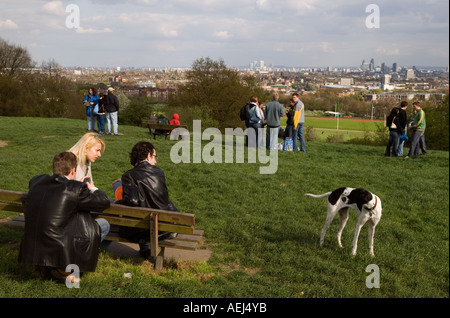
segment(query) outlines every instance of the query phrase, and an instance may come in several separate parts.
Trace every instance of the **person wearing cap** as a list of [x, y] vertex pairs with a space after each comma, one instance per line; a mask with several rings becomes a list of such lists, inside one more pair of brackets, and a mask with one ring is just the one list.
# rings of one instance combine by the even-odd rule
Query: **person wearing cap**
[[108, 135], [112, 134], [111, 133], [111, 123], [112, 125], [114, 135], [118, 136], [118, 119], [119, 103], [118, 99], [114, 94], [114, 88], [110, 87], [109, 87], [105, 102], [105, 106], [107, 114], [106, 115], [108, 131]]

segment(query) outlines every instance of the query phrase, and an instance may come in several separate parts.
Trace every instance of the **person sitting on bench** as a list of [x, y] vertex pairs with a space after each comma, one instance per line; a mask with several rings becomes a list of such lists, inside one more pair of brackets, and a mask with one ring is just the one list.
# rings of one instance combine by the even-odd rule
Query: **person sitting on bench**
[[25, 215], [25, 231], [21, 242], [19, 254], [19, 262], [36, 266], [34, 275], [43, 279], [52, 277], [63, 283], [71, 273], [65, 271], [68, 265], [77, 265], [80, 272], [94, 272], [97, 265], [100, 244], [109, 232], [110, 224], [104, 219], [100, 218], [94, 219], [89, 211], [96, 211], [101, 212], [110, 207], [110, 201], [104, 192], [95, 187], [92, 181], [81, 182], [75, 180], [77, 165], [77, 158], [72, 152], [63, 152], [55, 156], [53, 160], [53, 176], [45, 174], [35, 176], [30, 180]]
[[[121, 179], [113, 184], [115, 191], [116, 203], [119, 204], [157, 209], [169, 211], [178, 211], [170, 199], [163, 170], [156, 166], [157, 160], [155, 147], [150, 142], [140, 141], [132, 149], [130, 156], [130, 162], [133, 168], [123, 174]], [[126, 227], [119, 227], [119, 236], [126, 238], [140, 244], [140, 256], [147, 259], [150, 255], [150, 247], [144, 243], [149, 242], [150, 234], [149, 230]], [[176, 237], [176, 233], [166, 232], [159, 232], [159, 240], [170, 239]]]

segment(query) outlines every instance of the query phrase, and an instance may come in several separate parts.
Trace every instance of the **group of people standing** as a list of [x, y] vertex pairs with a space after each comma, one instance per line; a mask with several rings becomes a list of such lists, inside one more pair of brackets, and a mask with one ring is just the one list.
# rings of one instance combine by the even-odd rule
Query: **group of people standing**
[[407, 136], [407, 130], [412, 130], [412, 136], [410, 145], [410, 149], [405, 159], [407, 159], [413, 156], [419, 156], [421, 148], [423, 155], [427, 154], [425, 139], [426, 119], [425, 113], [421, 106], [420, 102], [413, 102], [413, 114], [408, 125], [406, 109], [408, 108], [408, 102], [404, 101], [399, 106], [392, 109], [390, 114], [388, 117], [387, 125], [389, 129], [389, 140], [385, 152], [385, 156], [388, 157], [392, 155], [394, 157], [399, 157], [403, 155], [404, 142], [410, 140]]
[[[107, 94], [98, 93], [96, 88], [91, 87], [88, 93], [82, 101], [86, 107], [87, 125], [89, 131], [95, 131], [95, 123], [97, 122], [98, 133], [101, 135], [105, 134], [112, 135], [110, 134], [118, 135], [118, 122], [119, 100], [114, 94], [114, 88], [110, 87], [107, 91]], [[105, 131], [105, 121], [107, 124], [108, 132]]]
[[[67, 151], [59, 153], [53, 157], [53, 175], [43, 174], [35, 176], [30, 180], [25, 215], [25, 231], [20, 247], [19, 262], [35, 266], [33, 276], [44, 279], [50, 278], [65, 283], [69, 277], [73, 284], [76, 277], [67, 271], [68, 265], [77, 265], [80, 273], [95, 271], [98, 259], [100, 246], [108, 250], [110, 242], [105, 239], [110, 230], [110, 223], [100, 215], [112, 203], [166, 210], [178, 211], [170, 200], [163, 171], [156, 166], [157, 160], [156, 149], [151, 143], [144, 141], [139, 142], [131, 149], [130, 162], [133, 168], [124, 173], [121, 178], [113, 182], [113, 189], [117, 189], [120, 184], [120, 194], [116, 190], [114, 199], [109, 197], [94, 185], [91, 166], [104, 153], [105, 145], [97, 133], [89, 132], [84, 135], [74, 146]], [[139, 231], [135, 233], [128, 231], [122, 233], [130, 238], [136, 237], [141, 246], [140, 255], [146, 258], [150, 256], [149, 247], [141, 240], [150, 238], [149, 233], [143, 233], [138, 229], [129, 229]], [[173, 238], [175, 233], [160, 233], [159, 239]]]
[[[278, 140], [281, 127], [281, 118], [287, 116], [286, 128], [283, 139], [285, 139], [289, 137], [293, 139], [293, 150], [296, 151], [306, 152], [305, 137], [304, 139], [303, 128], [305, 120], [305, 105], [299, 98], [298, 94], [294, 93], [290, 101], [289, 110], [286, 111], [279, 101], [279, 94], [275, 92], [272, 96], [272, 101], [265, 105], [258, 102], [257, 96], [252, 96], [245, 106], [245, 127], [254, 129], [256, 138], [247, 138], [247, 145], [259, 147], [263, 145], [263, 139], [259, 132], [259, 128], [266, 128], [266, 144], [265, 146], [267, 150], [277, 150]], [[297, 139], [301, 140], [299, 149]]]

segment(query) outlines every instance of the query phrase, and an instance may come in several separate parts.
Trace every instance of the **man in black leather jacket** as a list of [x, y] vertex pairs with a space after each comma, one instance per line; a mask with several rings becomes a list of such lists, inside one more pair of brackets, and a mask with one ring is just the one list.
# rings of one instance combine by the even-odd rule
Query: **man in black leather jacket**
[[39, 271], [38, 275], [44, 278], [50, 273], [53, 277], [60, 279], [68, 265], [76, 265], [81, 272], [93, 272], [96, 268], [101, 240], [108, 233], [103, 233], [100, 225], [101, 221], [108, 226], [105, 232], [109, 231], [109, 223], [103, 219], [95, 221], [89, 211], [101, 212], [110, 206], [110, 201], [104, 192], [96, 188], [92, 182], [81, 182], [74, 180], [76, 172], [77, 162], [76, 156], [68, 151], [55, 155], [53, 162], [53, 175], [39, 175], [32, 178], [29, 183], [29, 191], [27, 197], [25, 216], [25, 232], [21, 244], [18, 260], [26, 264], [35, 265], [35, 269]]
[[[166, 185], [165, 176], [163, 170], [156, 166], [157, 160], [156, 151], [153, 145], [149, 142], [141, 141], [134, 146], [130, 154], [130, 162], [133, 168], [123, 174], [121, 180], [123, 188], [123, 199], [115, 202], [118, 204], [158, 209], [169, 211], [178, 211], [169, 198], [169, 193]], [[122, 227], [119, 230], [119, 235], [128, 239], [140, 243], [140, 255], [145, 258], [148, 258], [150, 252], [148, 246], [143, 243], [149, 239], [150, 235], [149, 230], [142, 230], [134, 228]], [[168, 239], [174, 237], [176, 233], [159, 232], [159, 240]]]

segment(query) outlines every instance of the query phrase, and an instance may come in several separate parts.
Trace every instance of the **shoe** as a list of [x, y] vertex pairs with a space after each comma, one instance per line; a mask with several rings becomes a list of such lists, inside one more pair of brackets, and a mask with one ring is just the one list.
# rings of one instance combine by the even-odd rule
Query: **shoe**
[[411, 157], [407, 156], [403, 159], [409, 159]]
[[149, 259], [150, 257], [150, 250], [140, 250], [139, 253], [140, 257], [144, 258], [145, 259]]
[[50, 272], [48, 268], [47, 267], [39, 266], [35, 266], [33, 273], [31, 274], [32, 278], [42, 279], [44, 280], [50, 278]]
[[158, 237], [158, 241], [160, 241], [169, 240], [177, 237], [177, 233], [169, 232], [165, 232], [161, 234]]
[[72, 283], [75, 283], [75, 276], [71, 275], [73, 273], [69, 272], [66, 272], [60, 269], [56, 268], [55, 269], [51, 269], [50, 272], [51, 278], [55, 279], [58, 282], [66, 284], [66, 279], [69, 277]]

